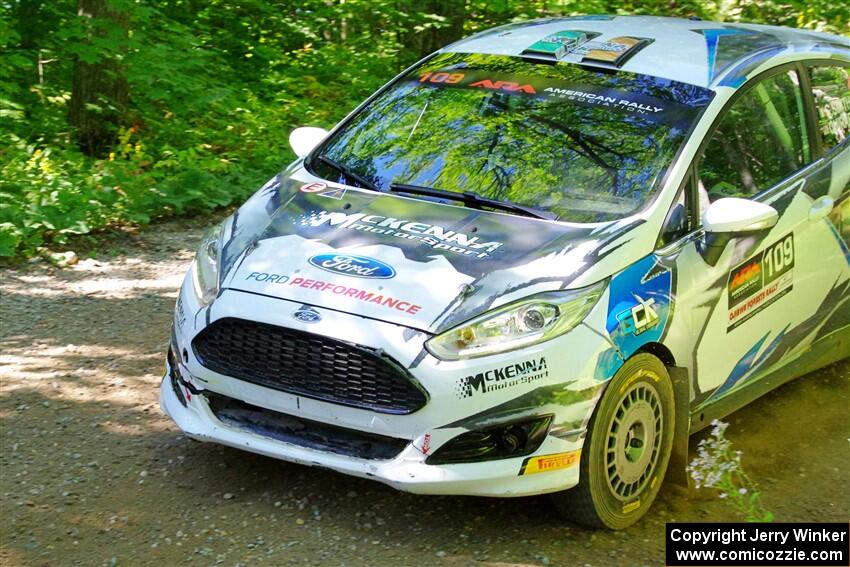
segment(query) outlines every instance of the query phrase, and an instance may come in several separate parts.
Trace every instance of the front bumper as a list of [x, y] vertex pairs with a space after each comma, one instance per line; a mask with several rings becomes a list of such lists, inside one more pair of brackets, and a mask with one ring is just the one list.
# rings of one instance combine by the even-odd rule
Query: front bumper
[[160, 406], [189, 437], [201, 441], [209, 441], [298, 464], [325, 468], [353, 476], [376, 480], [400, 490], [423, 494], [494, 496], [502, 497], [525, 496], [564, 490], [576, 485], [579, 479], [579, 466], [574, 466], [554, 472], [520, 476], [519, 472], [526, 458], [520, 457], [485, 462], [434, 466], [426, 464], [422, 452], [411, 443], [395, 458], [383, 461], [362, 459], [287, 443], [225, 424], [214, 415], [204, 394], [192, 394], [190, 390], [182, 389], [185, 405], [181, 403], [169, 376], [171, 369], [169, 364], [160, 389]]
[[[426, 335], [399, 326], [317, 307], [323, 316], [320, 323], [301, 323], [290, 315], [300, 305], [286, 300], [225, 290], [211, 306], [203, 309], [196, 303], [190, 287], [184, 284], [176, 311], [173, 341], [174, 358], [167, 361], [167, 373], [160, 392], [160, 406], [188, 436], [198, 440], [215, 442], [287, 461], [326, 468], [355, 476], [376, 480], [407, 492], [451, 495], [522, 496], [561, 491], [577, 485], [579, 478], [578, 455], [584, 442], [584, 430], [606, 383], [596, 375], [610, 346], [588, 325], [581, 325], [566, 335], [527, 350], [468, 361], [444, 362], [420, 354]], [[202, 365], [192, 349], [192, 341], [205, 327], [226, 316], [296, 329], [382, 350], [411, 372], [429, 394], [427, 405], [409, 415], [391, 415], [304, 397], [219, 374]], [[286, 441], [219, 419], [207, 396], [228, 398], [290, 418], [306, 420], [365, 434], [393, 438], [405, 447], [392, 458], [365, 458]], [[553, 415], [551, 431], [532, 455], [460, 464], [427, 464], [426, 459], [448, 441], [465, 432], [540, 415]], [[546, 378], [508, 388], [475, 389], [463, 396], [458, 385], [496, 368], [544, 356], [548, 362]], [[169, 377], [174, 364], [182, 381], [174, 388]]]

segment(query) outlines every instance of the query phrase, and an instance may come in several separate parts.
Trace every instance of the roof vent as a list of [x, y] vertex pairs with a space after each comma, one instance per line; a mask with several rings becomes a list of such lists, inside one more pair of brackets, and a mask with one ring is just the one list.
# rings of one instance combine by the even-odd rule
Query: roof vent
[[572, 51], [596, 36], [601, 35], [597, 32], [588, 32], [576, 30], [562, 30], [549, 35], [537, 41], [523, 51], [522, 54], [527, 55], [542, 56], [548, 58], [559, 60]]
[[576, 51], [577, 54], [583, 55], [581, 62], [606, 63], [618, 68], [622, 67], [627, 61], [639, 51], [654, 41], [653, 39], [627, 36], [620, 36], [604, 41], [586, 43], [581, 49]]

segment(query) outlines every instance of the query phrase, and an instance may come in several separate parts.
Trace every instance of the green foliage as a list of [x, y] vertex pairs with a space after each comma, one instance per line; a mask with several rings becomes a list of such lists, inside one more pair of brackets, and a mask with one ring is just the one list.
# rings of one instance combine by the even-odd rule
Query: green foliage
[[714, 419], [710, 436], [700, 441], [698, 447], [698, 456], [691, 462], [688, 469], [697, 489], [710, 489], [718, 491], [719, 498], [736, 510], [749, 522], [771, 522], [775, 519], [773, 513], [763, 507], [760, 497], [760, 493], [753, 482], [743, 469], [741, 452], [732, 450], [731, 442], [724, 436], [729, 424]]
[[[591, 0], [562, 1], [404, 0], [253, 0], [233, 3], [222, 0], [164, 0], [140, 2], [129, 0], [14, 0], [0, 4], [0, 256], [27, 256], [38, 252], [40, 247], [62, 244], [68, 236], [125, 224], [143, 224], [161, 216], [199, 212], [240, 201], [294, 157], [287, 145], [288, 131], [299, 125], [331, 126], [382, 83], [425, 54], [460, 35], [514, 20], [580, 13], [637, 13], [698, 16], [714, 19], [758, 21], [847, 33], [850, 7], [840, 2], [788, 0], [686, 0], [680, 3]], [[106, 158], [87, 157], [77, 145], [68, 119], [76, 62], [107, 65], [125, 77], [130, 101], [121, 114], [112, 150]], [[104, 2], [117, 19], [78, 16], [79, 7]], [[115, 110], [103, 96], [86, 108], [106, 117]]]

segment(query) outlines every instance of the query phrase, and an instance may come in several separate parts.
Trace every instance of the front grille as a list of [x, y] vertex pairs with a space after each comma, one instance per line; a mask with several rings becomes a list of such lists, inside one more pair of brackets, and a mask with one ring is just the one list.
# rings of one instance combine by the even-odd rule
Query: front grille
[[203, 366], [224, 375], [282, 391], [325, 401], [374, 410], [383, 413], [406, 414], [420, 409], [427, 401], [425, 393], [396, 362], [362, 347], [302, 331], [234, 318], [224, 318], [215, 322], [201, 332], [192, 343], [194, 352]]

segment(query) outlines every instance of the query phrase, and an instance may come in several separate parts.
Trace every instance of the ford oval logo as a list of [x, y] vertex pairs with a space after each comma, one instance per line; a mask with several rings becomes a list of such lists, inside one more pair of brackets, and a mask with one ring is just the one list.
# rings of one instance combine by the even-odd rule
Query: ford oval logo
[[321, 321], [321, 316], [319, 312], [312, 308], [306, 305], [304, 305], [301, 307], [292, 314], [294, 318], [302, 322], [307, 323], [315, 323]]
[[313, 256], [308, 260], [311, 265], [326, 271], [355, 277], [377, 279], [386, 279], [393, 278], [396, 274], [395, 269], [385, 263], [368, 257], [351, 255], [330, 253]]

